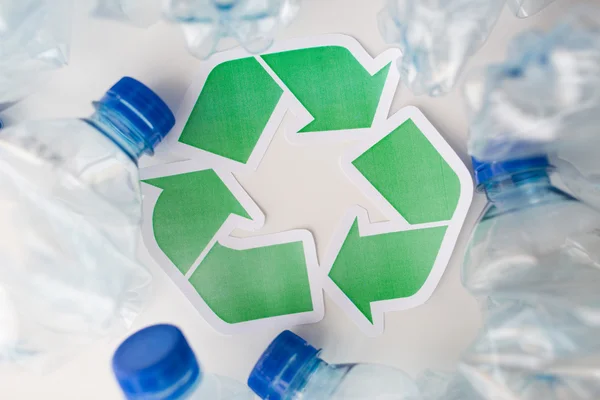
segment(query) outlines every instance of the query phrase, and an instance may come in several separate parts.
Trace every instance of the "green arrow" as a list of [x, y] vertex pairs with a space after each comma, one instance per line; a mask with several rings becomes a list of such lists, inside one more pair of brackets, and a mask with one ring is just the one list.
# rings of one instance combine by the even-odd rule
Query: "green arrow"
[[234, 250], [223, 246], [218, 243], [214, 246], [188, 280], [215, 314], [227, 323], [237, 323], [265, 318], [311, 311], [313, 310], [309, 281], [302, 242], [288, 243], [245, 250]]
[[409, 223], [414, 224], [450, 220], [457, 206], [461, 189], [460, 182], [457, 175], [427, 138], [419, 129], [412, 120], [408, 120], [352, 162], [353, 164], [364, 176]]
[[426, 281], [433, 266], [446, 231], [446, 226], [406, 231], [363, 237], [359, 236], [358, 225], [356, 219], [330, 271], [329, 276], [333, 281], [346, 295], [369, 321], [373, 323], [370, 304], [377, 301], [404, 298], [416, 294]]
[[363, 67], [347, 48], [337, 46], [325, 46], [275, 53], [261, 56], [270, 67], [315, 119], [299, 132], [311, 132], [333, 130], [367, 128], [371, 127], [373, 120], [389, 70], [389, 64], [372, 76]]
[[163, 189], [157, 200], [152, 217], [152, 221], [155, 239], [158, 245], [165, 254], [182, 273], [186, 273], [213, 237], [229, 215], [233, 213], [246, 218], [250, 218], [244, 209], [213, 170], [205, 170], [146, 180], [144, 182], [159, 188]]
[[209, 74], [195, 105], [179, 139], [183, 143], [239, 162], [246, 163], [284, 91], [280, 88], [254, 57], [249, 57], [225, 62], [216, 66]]

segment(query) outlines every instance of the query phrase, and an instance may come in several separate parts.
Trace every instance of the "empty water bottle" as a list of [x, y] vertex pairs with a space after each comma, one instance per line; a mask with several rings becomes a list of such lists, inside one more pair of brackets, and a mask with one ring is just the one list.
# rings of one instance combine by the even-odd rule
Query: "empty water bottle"
[[320, 351], [290, 331], [284, 331], [271, 343], [256, 364], [248, 380], [248, 385], [261, 399], [276, 400], [295, 400], [300, 399], [323, 400], [353, 399], [394, 400], [419, 400], [419, 391], [414, 382], [402, 372], [393, 368], [380, 365], [356, 364], [330, 365], [318, 357]]
[[221, 38], [228, 37], [234, 38], [247, 50], [254, 53], [264, 51], [270, 46], [277, 31], [291, 21], [297, 13], [299, 6], [299, 0], [167, 0], [165, 11], [168, 18], [181, 24], [188, 48], [193, 55], [200, 58], [205, 58], [214, 52]]
[[182, 333], [177, 327], [167, 324], [161, 324], [145, 328], [137, 332], [124, 341], [115, 352], [112, 363], [113, 371], [127, 400], [250, 400], [254, 397], [249, 389], [243, 385], [230, 379], [203, 373], [193, 351]]
[[573, 13], [562, 21], [550, 32], [530, 31], [515, 37], [508, 49], [507, 60], [500, 64], [494, 64], [471, 75], [465, 85], [465, 96], [472, 119], [470, 128], [469, 151], [473, 156], [481, 160], [500, 160], [527, 157], [541, 153], [545, 154], [554, 153], [557, 148], [584, 146], [597, 137], [597, 127], [600, 122], [600, 40], [600, 8], [587, 7]]
[[0, 243], [0, 285], [6, 296], [0, 304], [3, 323], [0, 327], [0, 358], [20, 363], [53, 361], [56, 355], [67, 353], [77, 344], [110, 333], [116, 328], [129, 325], [141, 309], [148, 291], [151, 278], [148, 271], [136, 261], [136, 253], [141, 217], [141, 200], [137, 161], [144, 154], [150, 154], [175, 123], [173, 114], [162, 100], [146, 86], [131, 78], [123, 78], [110, 89], [100, 101], [94, 103], [97, 112], [85, 119], [33, 121], [3, 129], [0, 138], [0, 218], [3, 239]]
[[[600, 394], [600, 381], [597, 376], [600, 357], [600, 292], [600, 213], [553, 186], [549, 180], [549, 161], [543, 154], [538, 156], [507, 161], [474, 162], [477, 185], [486, 194], [490, 202], [473, 232], [463, 268], [463, 285], [481, 301], [485, 320], [483, 328], [475, 341], [464, 354], [460, 366], [461, 373], [485, 399], [509, 400], [566, 399], [597, 399]], [[598, 357], [590, 363], [587, 357]], [[519, 144], [513, 144], [516, 151]]]
[[576, 11], [548, 33], [535, 31], [522, 34], [515, 38], [509, 48], [507, 61], [493, 65], [472, 75], [465, 85], [465, 95], [472, 119], [470, 130], [469, 150], [472, 155], [481, 160], [504, 160], [529, 157], [541, 153], [549, 155], [562, 180], [575, 196], [600, 208], [600, 164], [597, 157], [597, 149], [600, 143], [597, 127], [600, 122], [600, 8], [585, 7]]
[[20, 99], [31, 91], [46, 77], [47, 73], [67, 64], [69, 53], [71, 0], [5, 0], [0, 3], [0, 110]]
[[379, 15], [380, 30], [385, 40], [398, 46], [403, 53], [399, 66], [402, 81], [416, 94], [425, 94], [437, 96], [447, 93], [452, 89], [464, 65], [470, 56], [475, 53], [485, 41], [500, 15], [505, 0], [388, 0], [386, 8]]
[[466, 62], [483, 44], [487, 39], [498, 19], [506, 1], [518, 17], [524, 17], [534, 14], [551, 2], [551, 0], [387, 0], [387, 5], [379, 14], [379, 25], [383, 38], [389, 43], [397, 45], [402, 50], [402, 57], [399, 66], [402, 81], [416, 94], [427, 94], [431, 96], [438, 96], [448, 93], [454, 86]]
[[291, 22], [298, 12], [300, 0], [98, 0], [94, 15], [127, 21], [138, 26], [148, 26], [158, 21], [162, 13], [169, 21], [179, 24], [183, 32], [188, 49], [195, 56], [203, 59], [215, 52], [219, 43], [222, 38], [233, 38], [249, 52], [256, 53], [266, 50], [272, 43], [276, 33]]
[[92, 15], [96, 17], [118, 20], [143, 28], [148, 27], [159, 21], [162, 15], [162, 0], [97, 0]]

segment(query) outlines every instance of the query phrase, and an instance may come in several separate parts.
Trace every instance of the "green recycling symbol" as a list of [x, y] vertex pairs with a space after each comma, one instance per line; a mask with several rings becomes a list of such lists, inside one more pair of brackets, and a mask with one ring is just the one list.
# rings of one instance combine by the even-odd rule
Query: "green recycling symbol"
[[[388, 117], [398, 82], [397, 50], [390, 50], [373, 59], [354, 39], [340, 34], [293, 40], [276, 45], [269, 53], [254, 57], [239, 49], [217, 54], [207, 61], [185, 96], [177, 116], [177, 124], [166, 143], [168, 150], [187, 160], [141, 169], [145, 222], [142, 233], [147, 249], [214, 329], [231, 334], [264, 327], [283, 327], [320, 321], [324, 315], [323, 294], [324, 290], [366, 334], [376, 335], [384, 331], [384, 313], [420, 305], [430, 297], [445, 270], [470, 204], [473, 190], [469, 172], [458, 157], [418, 109], [409, 106]], [[293, 126], [285, 131], [290, 143], [354, 141], [358, 144], [344, 155], [339, 164], [345, 174], [387, 218], [384, 222], [371, 223], [367, 211], [356, 205], [348, 209], [323, 257], [319, 261], [312, 233], [302, 228], [274, 234], [237, 238], [232, 235], [233, 230], [257, 231], [265, 224], [265, 214], [237, 181], [235, 174], [256, 170], [286, 113], [294, 115]]]

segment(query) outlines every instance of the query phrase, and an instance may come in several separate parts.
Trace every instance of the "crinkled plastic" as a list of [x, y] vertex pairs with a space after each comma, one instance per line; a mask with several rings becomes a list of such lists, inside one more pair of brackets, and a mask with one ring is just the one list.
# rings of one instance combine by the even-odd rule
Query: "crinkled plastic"
[[69, 50], [72, 0], [5, 0], [0, 3], [0, 110], [28, 94], [46, 77], [48, 72], [55, 70], [66, 64], [69, 57]]
[[97, 0], [96, 5], [92, 13], [94, 17], [105, 18], [123, 21], [142, 28], [148, 27], [159, 21], [162, 15], [162, 0]]
[[55, 121], [34, 121], [4, 129], [0, 138], [0, 228], [2, 232], [0, 274], [0, 361], [44, 371], [55, 367], [83, 346], [100, 337], [116, 334], [128, 327], [141, 310], [149, 293], [151, 277], [148, 271], [136, 261], [135, 255], [141, 217], [141, 198], [136, 164], [111, 141], [86, 122], [79, 120], [59, 120]]
[[180, 25], [189, 51], [195, 56], [202, 59], [209, 57], [215, 51], [222, 38], [233, 38], [248, 51], [256, 53], [266, 50], [272, 43], [275, 35], [281, 28], [289, 24], [298, 12], [300, 0], [97, 0], [94, 15], [128, 22], [137, 26], [144, 27], [154, 24], [163, 16], [168, 20]]
[[397, 45], [403, 53], [399, 67], [402, 81], [416, 94], [427, 94], [435, 97], [449, 92], [453, 87], [466, 61], [484, 43], [497, 20], [506, 0], [389, 0], [379, 15], [379, 24], [382, 35], [386, 41]]
[[516, 16], [520, 18], [525, 18], [533, 15], [537, 13], [555, 0], [507, 0], [508, 5]]
[[299, 0], [166, 0], [165, 13], [168, 18], [181, 24], [188, 48], [193, 55], [200, 58], [205, 58], [211, 55], [216, 49], [221, 38], [231, 37], [238, 41], [246, 50], [256, 53], [266, 50], [272, 43], [274, 36], [279, 29], [291, 22], [299, 8]]
[[501, 13], [503, 6], [507, 2], [515, 14], [522, 18], [535, 14], [554, 0], [388, 0], [386, 7], [379, 13], [379, 27], [384, 40], [399, 47], [403, 54], [399, 67], [402, 81], [417, 95], [424, 94], [435, 96], [443, 95], [452, 90], [467, 61], [482, 45], [487, 39]]
[[[463, 284], [482, 303], [485, 320], [482, 330], [463, 356], [460, 365], [460, 372], [485, 399], [553, 400], [574, 399], [597, 399], [600, 394], [600, 380], [597, 375], [600, 364], [600, 294], [597, 289], [600, 284], [600, 213], [552, 186], [546, 173], [525, 171], [518, 177], [502, 176], [485, 187], [492, 202], [481, 218], [472, 236], [463, 267]], [[582, 361], [592, 356], [592, 364]]]
[[472, 116], [468, 146], [470, 154], [481, 160], [502, 160], [526, 157], [535, 154], [554, 154], [557, 149], [567, 147], [586, 147], [590, 140], [597, 140], [600, 121], [600, 25], [591, 19], [595, 16], [600, 21], [600, 8], [583, 8], [547, 34], [536, 31], [526, 32], [513, 40], [505, 63], [489, 66], [486, 71], [474, 74], [465, 84], [465, 97]]

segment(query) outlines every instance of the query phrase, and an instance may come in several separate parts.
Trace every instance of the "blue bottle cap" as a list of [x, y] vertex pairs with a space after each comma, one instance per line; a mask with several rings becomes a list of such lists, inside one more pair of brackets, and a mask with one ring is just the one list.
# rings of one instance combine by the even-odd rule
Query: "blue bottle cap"
[[158, 95], [142, 83], [131, 77], [123, 77], [106, 92], [102, 99], [95, 103], [96, 107], [106, 107], [117, 113], [128, 121], [131, 125], [141, 136], [139, 139], [145, 142], [148, 152], [152, 155], [154, 149], [162, 140], [175, 124], [175, 117], [169, 108]]
[[248, 385], [261, 399], [276, 400], [283, 399], [294, 380], [303, 376], [308, 372], [304, 367], [319, 354], [320, 350], [317, 349], [308, 344], [305, 340], [288, 330], [287, 330], [278, 335], [268, 347], [257, 362], [248, 379]]
[[132, 335], [123, 342], [116, 351], [113, 357], [112, 364], [113, 371], [127, 399], [143, 400], [173, 400], [178, 399], [192, 388], [201, 379], [201, 373], [199, 365], [191, 348], [182, 333], [177, 327], [167, 324], [161, 324], [145, 328]]
[[528, 158], [494, 162], [482, 162], [473, 157], [472, 160], [476, 183], [478, 186], [498, 177], [511, 175], [516, 173], [543, 169], [547, 169], [550, 165], [548, 158], [544, 155], [537, 156]]

